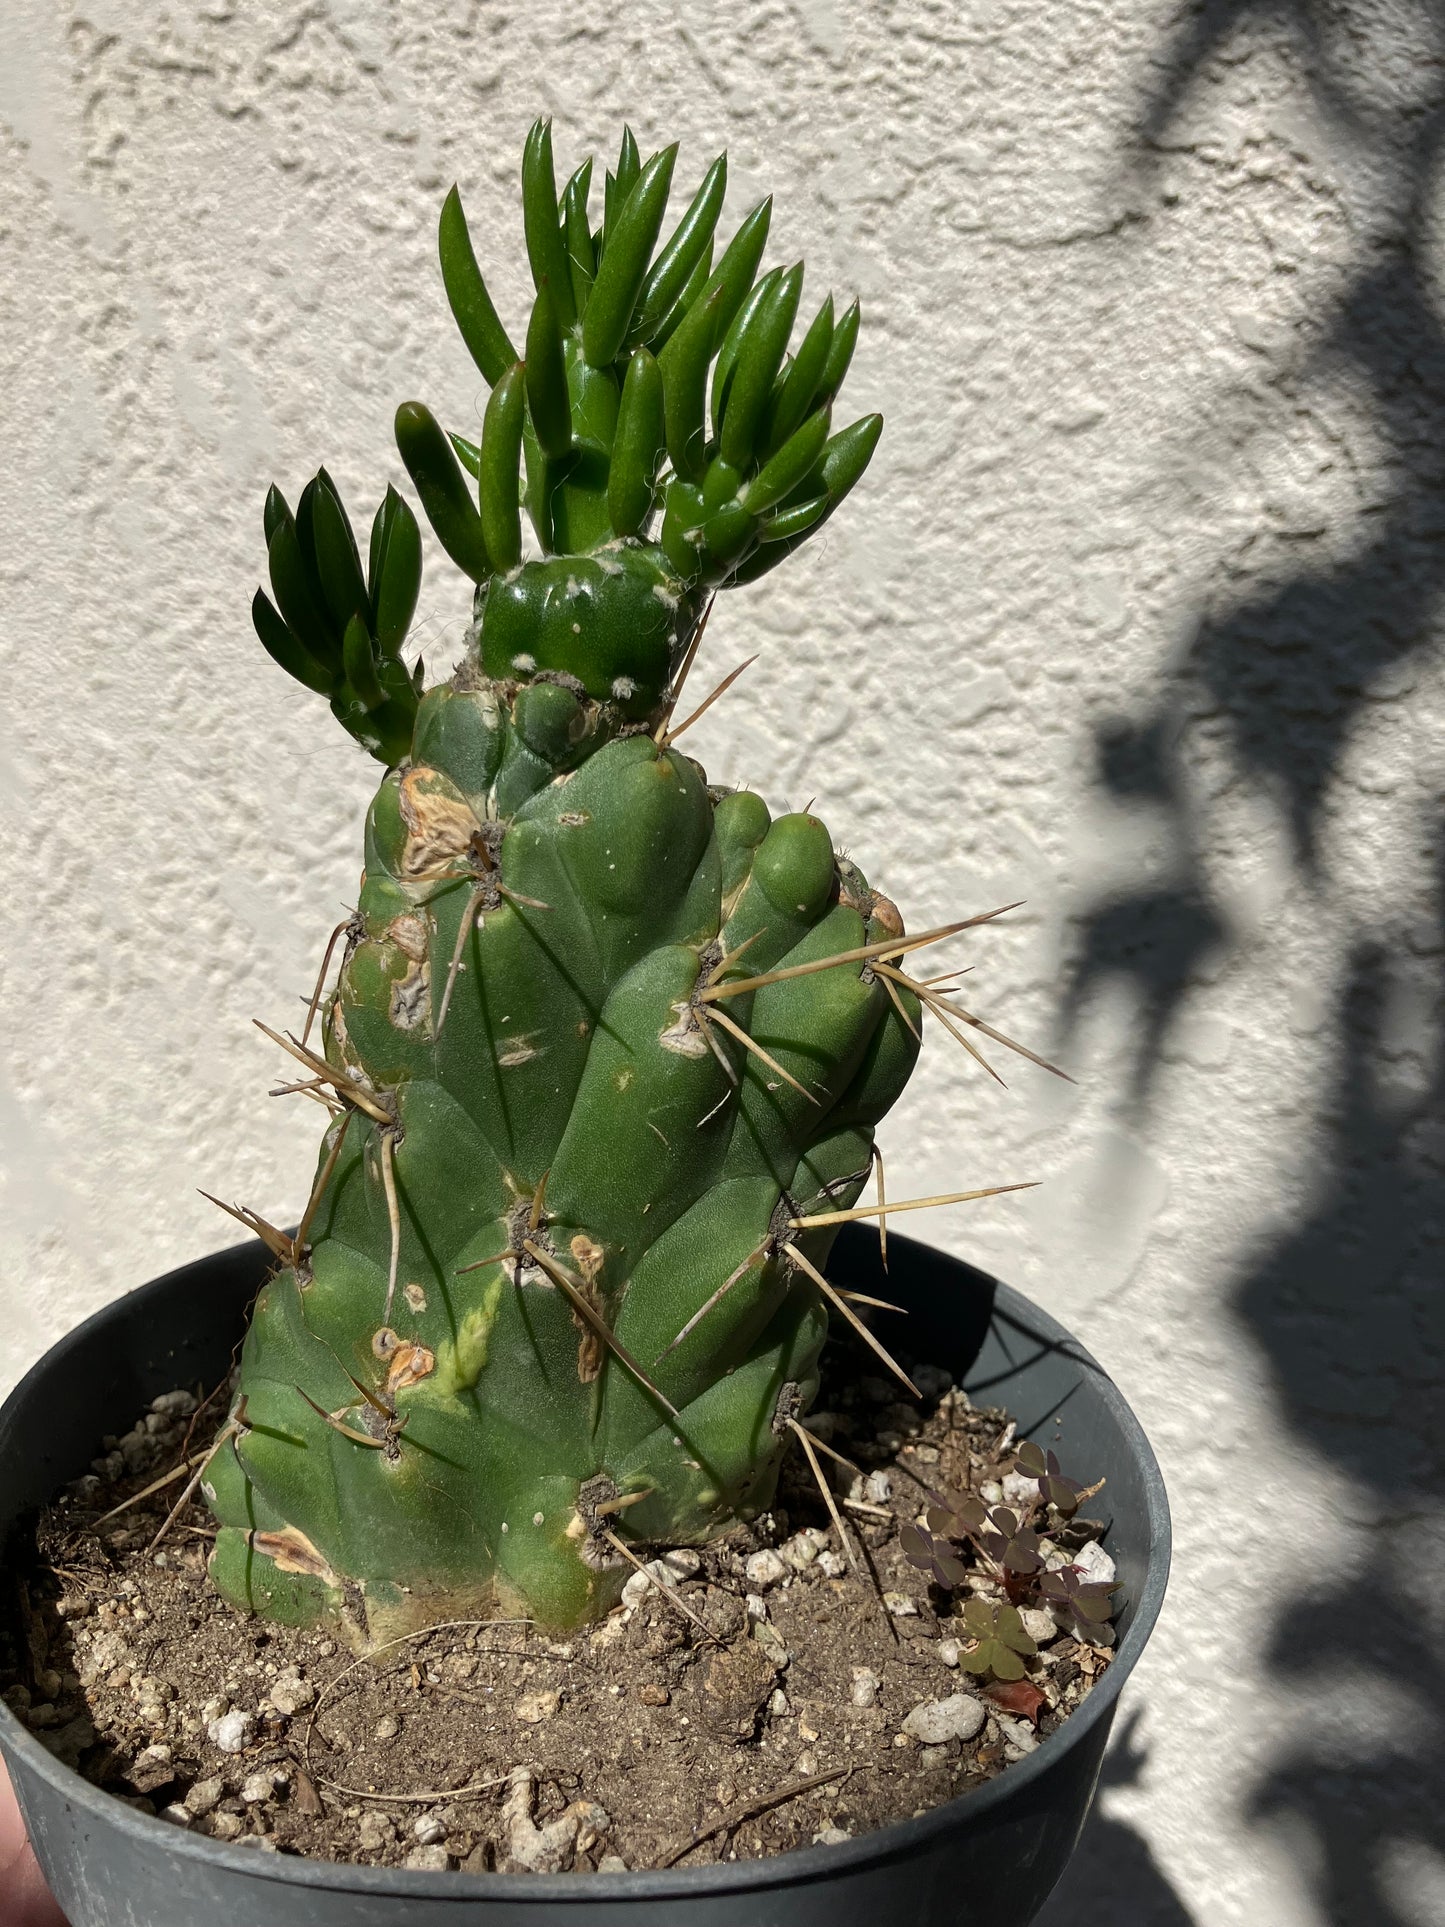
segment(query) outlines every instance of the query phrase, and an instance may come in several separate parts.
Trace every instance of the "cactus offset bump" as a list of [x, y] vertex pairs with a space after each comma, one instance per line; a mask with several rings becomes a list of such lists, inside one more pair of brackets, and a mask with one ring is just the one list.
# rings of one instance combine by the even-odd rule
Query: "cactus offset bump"
[[[443, 280], [464, 340], [492, 390], [479, 447], [447, 435], [419, 402], [397, 411], [397, 444], [440, 542], [476, 586], [472, 641], [451, 679], [423, 693], [398, 656], [420, 580], [415, 520], [392, 490], [378, 515], [365, 580], [338, 495], [323, 470], [291, 517], [274, 489], [265, 516], [275, 598], [255, 603], [262, 643], [389, 767], [367, 817], [362, 891], [311, 1069], [333, 1112], [302, 1231], [256, 1302], [234, 1407], [203, 1484], [220, 1526], [210, 1572], [233, 1600], [288, 1622], [334, 1621], [357, 1646], [498, 1602], [561, 1629], [606, 1611], [628, 1571], [616, 1543], [702, 1542], [767, 1505], [790, 1430], [814, 1393], [828, 1307], [815, 1281], [837, 1225], [798, 1223], [852, 1206], [873, 1167], [873, 1130], [912, 1072], [923, 1009], [946, 1001], [899, 971], [903, 923], [808, 812], [774, 818], [756, 795], [715, 792], [667, 732], [712, 592], [757, 578], [821, 526], [867, 466], [880, 418], [829, 434], [829, 413], [857, 337], [857, 307], [835, 324], [830, 298], [788, 359], [803, 269], [754, 281], [768, 230], [765, 201], [712, 264], [726, 171], [719, 159], [655, 259], [675, 150], [642, 164], [628, 135], [598, 234], [588, 226], [586, 167], [557, 195], [547, 126], [527, 140], [522, 194], [537, 297], [520, 359], [486, 294], [455, 189], [440, 219]], [[522, 559], [518, 466], [542, 554]]]

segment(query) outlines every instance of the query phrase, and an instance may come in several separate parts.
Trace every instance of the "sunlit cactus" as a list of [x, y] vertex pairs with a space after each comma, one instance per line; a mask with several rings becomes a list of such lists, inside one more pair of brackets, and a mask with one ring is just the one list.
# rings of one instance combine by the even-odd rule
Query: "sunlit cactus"
[[773, 817], [756, 794], [715, 789], [680, 748], [679, 697], [716, 590], [756, 580], [819, 528], [863, 473], [882, 426], [873, 414], [835, 432], [830, 417], [859, 333], [856, 303], [836, 318], [830, 296], [792, 348], [804, 269], [760, 271], [771, 203], [757, 206], [714, 258], [727, 169], [720, 157], [659, 249], [676, 149], [642, 160], [628, 132], [594, 229], [588, 161], [557, 192], [548, 124], [526, 141], [521, 196], [536, 295], [520, 353], [488, 297], [455, 188], [440, 215], [441, 275], [463, 338], [490, 390], [479, 446], [447, 433], [420, 401], [397, 410], [398, 449], [438, 541], [475, 586], [474, 620], [455, 672], [427, 691], [400, 658], [422, 571], [417, 522], [393, 489], [376, 515], [366, 568], [326, 471], [302, 492], [294, 518], [274, 489], [264, 515], [273, 593], [253, 605], [260, 640], [389, 770], [367, 814], [364, 879], [330, 990], [325, 966], [305, 1032], [285, 1039], [294, 1081], [331, 1112], [304, 1221], [291, 1236], [244, 1212], [281, 1261], [256, 1304], [233, 1407], [203, 1484], [220, 1526], [210, 1572], [232, 1600], [283, 1621], [333, 1621], [358, 1648], [426, 1623], [501, 1607], [563, 1629], [604, 1613], [644, 1549], [707, 1540], [763, 1509], [813, 1394], [830, 1312], [858, 1321], [822, 1273], [832, 1239], [875, 1168], [874, 1130], [913, 1070], [926, 1005], [965, 1042], [978, 1020], [901, 967], [917, 940], [810, 813]]

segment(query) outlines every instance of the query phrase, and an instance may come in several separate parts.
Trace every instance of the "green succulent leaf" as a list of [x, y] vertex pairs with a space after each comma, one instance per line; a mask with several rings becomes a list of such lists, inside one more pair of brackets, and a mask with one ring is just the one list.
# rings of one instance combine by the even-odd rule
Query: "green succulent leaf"
[[647, 339], [652, 329], [665, 316], [697, 268], [710, 244], [725, 199], [727, 178], [726, 154], [719, 156], [709, 168], [684, 216], [648, 271], [640, 289], [633, 332], [640, 339]]
[[525, 370], [527, 404], [539, 446], [546, 457], [557, 461], [570, 453], [572, 445], [572, 423], [561, 329], [551, 287], [545, 280], [537, 292], [528, 329]]
[[798, 263], [781, 277], [772, 293], [754, 314], [738, 345], [736, 365], [729, 382], [720, 430], [720, 446], [724, 459], [741, 468], [750, 461], [763, 428], [765, 413], [786, 349], [803, 286], [804, 264]]
[[450, 306], [465, 345], [487, 383], [492, 386], [518, 357], [498, 316], [476, 260], [458, 189], [454, 184], [445, 199], [439, 223], [439, 253], [444, 286]]
[[343, 638], [343, 661], [347, 684], [365, 710], [373, 711], [386, 700], [385, 693], [377, 676], [372, 641], [363, 618], [358, 614], [349, 619]]
[[419, 526], [409, 505], [390, 485], [373, 521], [368, 577], [371, 630], [381, 650], [394, 655], [405, 640], [418, 600], [422, 575], [422, 552]]
[[675, 144], [654, 157], [640, 173], [615, 222], [608, 225], [603, 251], [582, 327], [582, 349], [585, 360], [595, 369], [610, 365], [622, 350], [665, 211], [677, 149]]
[[330, 695], [334, 686], [334, 676], [296, 637], [262, 590], [257, 588], [252, 602], [252, 619], [258, 637], [270, 656], [283, 670], [305, 686], [323, 695]]
[[696, 482], [702, 477], [704, 458], [704, 411], [708, 370], [714, 347], [721, 306], [721, 290], [706, 301], [699, 302], [679, 327], [657, 361], [663, 378], [666, 448], [675, 474], [687, 481]]
[[663, 376], [655, 357], [642, 347], [631, 357], [623, 384], [608, 480], [608, 509], [612, 528], [618, 536], [636, 536], [642, 531], [655, 506], [655, 483], [665, 443], [665, 405]]
[[480, 513], [483, 539], [493, 569], [504, 572], [517, 566], [521, 558], [521, 531], [519, 473], [527, 399], [524, 368], [519, 362], [502, 375], [495, 386], [485, 411], [482, 442], [478, 460]]
[[408, 401], [397, 409], [395, 432], [399, 450], [439, 541], [453, 561], [475, 582], [481, 583], [491, 571], [479, 516], [450, 441], [424, 404]]
[[559, 328], [570, 328], [577, 319], [563, 227], [560, 223], [553, 162], [550, 121], [539, 119], [530, 129], [524, 149], [522, 168], [522, 191], [525, 239], [534, 285], [539, 295], [547, 289]]
[[564, 235], [574, 303], [578, 316], [584, 314], [596, 273], [596, 253], [589, 225], [587, 208], [593, 162], [588, 158], [576, 171], [563, 191], [562, 201]]

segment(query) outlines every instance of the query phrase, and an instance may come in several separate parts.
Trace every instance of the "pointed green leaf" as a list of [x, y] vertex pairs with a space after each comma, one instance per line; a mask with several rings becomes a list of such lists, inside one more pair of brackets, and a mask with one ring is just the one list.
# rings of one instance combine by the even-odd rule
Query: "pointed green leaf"
[[820, 379], [811, 399], [811, 406], [815, 408], [834, 399], [840, 389], [850, 363], [859, 333], [861, 313], [859, 301], [855, 300], [837, 323]]
[[395, 424], [396, 442], [432, 527], [450, 558], [475, 582], [481, 582], [490, 572], [480, 518], [449, 440], [424, 404], [409, 401], [398, 407]]
[[617, 359], [631, 324], [636, 302], [664, 215], [677, 149], [675, 144], [654, 157], [643, 170], [607, 238], [582, 327], [583, 354], [590, 366], [602, 368]]
[[416, 608], [422, 576], [422, 551], [419, 527], [409, 504], [390, 485], [374, 522], [370, 585], [371, 629], [382, 652], [394, 655], [403, 643]]
[[279, 488], [273, 483], [268, 490], [263, 511], [263, 526], [265, 539], [268, 549], [276, 527], [283, 521], [290, 517], [290, 510]]
[[770, 225], [772, 202], [770, 195], [750, 212], [719, 259], [701, 299], [720, 288], [723, 292], [721, 326], [725, 337], [747, 296], [765, 248]]
[[550, 285], [544, 281], [538, 290], [528, 328], [525, 369], [526, 396], [539, 446], [550, 459], [559, 459], [571, 451], [572, 429], [563, 344]]
[[[645, 344], [656, 354], [661, 352], [696, 305], [700, 305], [701, 293], [708, 283], [711, 264], [711, 241], [709, 240], [681, 294], [660, 321], [650, 328], [645, 337]], [[722, 328], [720, 301], [719, 321], [715, 332], [720, 339]]]
[[620, 536], [639, 535], [655, 507], [655, 481], [665, 442], [663, 377], [656, 358], [645, 348], [640, 348], [631, 357], [623, 383], [608, 481], [608, 510], [613, 531]]
[[522, 169], [522, 192], [525, 240], [535, 288], [539, 291], [548, 286], [559, 328], [570, 328], [576, 319], [566, 248], [558, 214], [558, 202], [553, 163], [550, 120], [538, 119], [530, 129], [524, 149]]
[[767, 456], [773, 455], [816, 408], [812, 399], [820, 383], [833, 337], [833, 303], [831, 293], [826, 299], [806, 334], [792, 363], [787, 367], [769, 411], [764, 446]]
[[687, 210], [645, 277], [639, 296], [634, 334], [645, 339], [653, 327], [665, 316], [695, 270], [697, 263], [710, 243], [726, 194], [727, 164], [725, 155], [720, 155], [707, 172]]
[[516, 363], [496, 384], [485, 411], [480, 463], [480, 511], [484, 540], [493, 568], [501, 572], [515, 567], [521, 561], [521, 534], [519, 480], [526, 397], [526, 379], [522, 363]]
[[696, 483], [702, 479], [705, 437], [704, 424], [707, 375], [714, 349], [721, 304], [720, 290], [688, 314], [657, 361], [663, 377], [666, 446], [675, 473], [684, 480]]
[[718, 432], [741, 343], [750, 330], [757, 316], [780, 284], [783, 276], [783, 269], [773, 270], [749, 290], [723, 337], [713, 374], [711, 398], [711, 412], [714, 434]]
[[385, 699], [385, 694], [377, 678], [371, 637], [361, 616], [357, 614], [348, 621], [343, 639], [343, 660], [347, 684], [366, 710], [375, 710]]
[[575, 308], [578, 315], [584, 314], [596, 271], [596, 255], [589, 225], [587, 206], [592, 166], [590, 157], [575, 172], [563, 192], [563, 220], [568, 266]]
[[481, 452], [479, 444], [473, 443], [455, 433], [449, 433], [448, 439], [461, 464], [476, 480], [480, 481], [481, 467]]
[[736, 367], [729, 384], [720, 431], [720, 444], [724, 459], [741, 468], [750, 461], [763, 426], [764, 413], [786, 350], [803, 284], [803, 265], [800, 261], [783, 276], [772, 295], [757, 312], [739, 342]]
[[457, 187], [453, 185], [445, 200], [439, 224], [439, 253], [444, 285], [448, 301], [465, 344], [485, 380], [491, 386], [517, 357], [494, 306], [477, 263]]
[[369, 599], [353, 531], [338, 491], [324, 467], [319, 473], [312, 508], [312, 522], [317, 566], [327, 606], [337, 627], [343, 631], [353, 615], [368, 613]]
[[821, 456], [828, 437], [829, 411], [825, 406], [810, 417], [742, 490], [739, 499], [752, 514], [760, 514], [777, 505], [808, 477]]
[[782, 510], [762, 522], [759, 529], [759, 541], [765, 543], [789, 540], [806, 532], [824, 515], [829, 505], [829, 496], [823, 492]]
[[253, 598], [252, 609], [253, 625], [262, 644], [274, 661], [287, 673], [317, 693], [330, 696], [334, 686], [334, 677], [304, 646], [292, 632], [264, 592], [258, 588]]
[[303, 646], [320, 662], [339, 665], [340, 655], [338, 636], [312, 573], [303, 556], [296, 524], [289, 513], [275, 526], [268, 550], [269, 571], [273, 594], [284, 621]]

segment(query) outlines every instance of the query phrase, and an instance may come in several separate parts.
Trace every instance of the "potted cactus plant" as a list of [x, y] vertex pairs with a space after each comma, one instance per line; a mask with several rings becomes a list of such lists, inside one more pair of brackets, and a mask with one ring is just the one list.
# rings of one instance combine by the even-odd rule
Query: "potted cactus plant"
[[[1001, 1035], [907, 965], [913, 951], [997, 913], [915, 934], [808, 811], [774, 817], [759, 795], [715, 788], [677, 741], [706, 703], [690, 677], [717, 592], [759, 580], [823, 526], [868, 466], [882, 420], [833, 421], [860, 320], [826, 299], [796, 341], [803, 265], [763, 272], [768, 200], [715, 250], [727, 165], [717, 159], [660, 248], [676, 148], [643, 159], [628, 133], [595, 221], [589, 161], [557, 191], [549, 124], [537, 123], [522, 159], [523, 215], [536, 296], [520, 343], [507, 334], [480, 273], [456, 189], [440, 213], [441, 278], [463, 339], [490, 391], [478, 444], [448, 433], [421, 401], [403, 402], [394, 425], [402, 462], [438, 542], [475, 589], [463, 659], [432, 686], [402, 658], [423, 569], [419, 522], [394, 487], [376, 510], [365, 560], [336, 487], [323, 468], [290, 506], [274, 487], [264, 510], [269, 580], [251, 611], [260, 642], [381, 764], [356, 911], [334, 932], [304, 1027], [271, 1035], [299, 1089], [328, 1112], [311, 1196], [294, 1231], [235, 1208], [270, 1260], [250, 1314], [228, 1414], [194, 1479], [216, 1519], [211, 1582], [233, 1604], [274, 1623], [324, 1629], [362, 1655], [435, 1623], [509, 1613], [560, 1635], [606, 1616], [636, 1566], [661, 1548], [707, 1544], [768, 1507], [785, 1453], [801, 1446], [830, 1320], [845, 1322], [907, 1386], [908, 1376], [827, 1269], [840, 1225], [911, 1205], [857, 1206], [875, 1167], [874, 1131], [911, 1074], [929, 1016], [966, 1046]], [[527, 1909], [672, 1907], [689, 1893], [701, 1919], [757, 1918], [757, 1873], [740, 1867], [539, 1881], [268, 1863], [114, 1807], [110, 1851], [146, 1889], [142, 1914], [85, 1868], [78, 1838], [105, 1802], [6, 1725], [1, 1733], [50, 1874], [82, 1927], [145, 1917], [155, 1927], [219, 1902], [233, 1921], [514, 1917]], [[1112, 1678], [1069, 1741], [1051, 1802], [1035, 1760], [974, 1799], [979, 1837], [1010, 1838], [1043, 1868], [990, 1908], [994, 1921], [1027, 1920], [1069, 1851], [1118, 1691]], [[969, 1827], [957, 1813], [795, 1859], [776, 1918], [817, 1919], [841, 1903], [884, 1919], [876, 1873], [914, 1852], [957, 1871]], [[1103, 1380], [1092, 1441], [1134, 1498], [1134, 1651], [1158, 1606], [1165, 1526], [1147, 1447]], [[205, 1265], [206, 1304], [187, 1273], [160, 1282], [172, 1355], [153, 1374], [217, 1356], [260, 1272], [251, 1252]], [[38, 1458], [30, 1416], [57, 1380], [46, 1360], [0, 1422], [0, 1458], [14, 1471], [12, 1513], [77, 1468], [68, 1440], [94, 1413], [57, 1414]], [[937, 1295], [947, 1266], [898, 1241], [893, 1289], [958, 1354], [968, 1317]], [[154, 1338], [120, 1340], [114, 1311], [71, 1356], [70, 1384]], [[1084, 1356], [1031, 1312], [1044, 1376]], [[943, 1919], [937, 1904], [909, 1894], [908, 1918]]]

